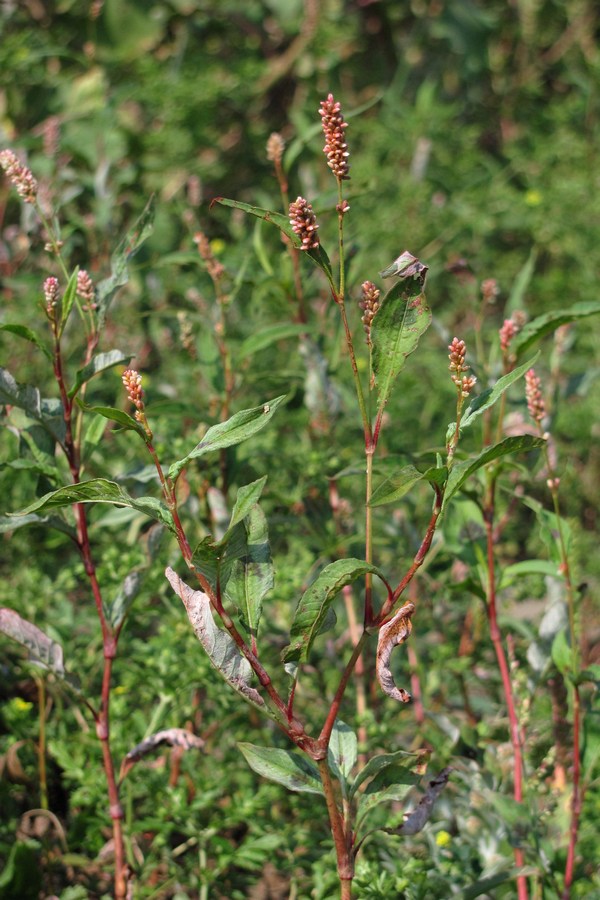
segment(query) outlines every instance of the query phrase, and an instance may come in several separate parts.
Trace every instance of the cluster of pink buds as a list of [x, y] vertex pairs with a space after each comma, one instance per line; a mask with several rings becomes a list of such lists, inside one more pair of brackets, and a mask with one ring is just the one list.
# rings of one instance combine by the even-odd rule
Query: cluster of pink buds
[[546, 416], [546, 408], [541, 388], [541, 380], [535, 373], [534, 369], [529, 369], [525, 375], [525, 388], [528, 410], [530, 415], [535, 422], [541, 423]]
[[513, 319], [505, 319], [502, 326], [499, 331], [500, 346], [503, 354], [507, 354], [511, 343], [513, 339], [519, 330], [517, 325]]
[[7, 176], [14, 186], [24, 202], [33, 204], [36, 201], [38, 189], [38, 183], [29, 169], [21, 163], [15, 153], [8, 148], [0, 152], [0, 166], [5, 172]]
[[289, 204], [289, 219], [294, 233], [298, 235], [301, 241], [301, 250], [306, 251], [312, 249], [316, 249], [319, 245], [319, 238], [317, 234], [318, 226], [312, 206], [302, 197], [298, 195], [297, 200]]
[[44, 281], [43, 288], [46, 313], [49, 319], [54, 319], [55, 310], [59, 297], [59, 283], [56, 277], [51, 276]]
[[477, 379], [473, 376], [462, 375], [471, 367], [465, 364], [466, 356], [466, 345], [464, 341], [454, 337], [448, 348], [450, 352], [449, 357], [450, 362], [449, 369], [452, 374], [451, 379], [460, 391], [460, 396], [464, 398], [468, 397], [476, 383]]
[[147, 439], [151, 442], [153, 435], [146, 418], [143, 398], [143, 393], [141, 385], [142, 381], [142, 377], [135, 369], [126, 369], [122, 376], [122, 381], [127, 393], [129, 399], [137, 409], [133, 417], [143, 426]]
[[86, 270], [79, 270], [77, 278], [77, 295], [88, 304], [88, 309], [96, 309], [96, 304], [94, 303], [95, 291], [93, 281]]
[[340, 103], [335, 101], [331, 92], [325, 101], [321, 101], [319, 113], [322, 119], [322, 126], [325, 138], [324, 152], [327, 158], [327, 163], [337, 179], [349, 179], [349, 165], [348, 160], [349, 154], [344, 132], [347, 125], [342, 115]]
[[361, 285], [362, 294], [358, 306], [364, 311], [361, 319], [367, 339], [367, 344], [371, 347], [371, 327], [373, 319], [379, 309], [379, 305], [380, 290], [370, 281], [366, 281]]
[[481, 284], [481, 292], [483, 301], [489, 304], [493, 304], [499, 295], [500, 291], [497, 281], [494, 279], [486, 279]]
[[285, 147], [285, 143], [283, 137], [278, 132], [273, 132], [268, 139], [266, 147], [268, 160], [275, 163], [276, 166], [280, 165]]

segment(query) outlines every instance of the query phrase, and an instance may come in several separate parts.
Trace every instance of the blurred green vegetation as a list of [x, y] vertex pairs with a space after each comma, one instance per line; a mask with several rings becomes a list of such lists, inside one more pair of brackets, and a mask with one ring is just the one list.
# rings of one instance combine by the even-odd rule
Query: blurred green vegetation
[[[66, 258], [102, 279], [117, 241], [155, 193], [156, 225], [112, 308], [104, 345], [132, 353], [143, 372], [158, 453], [167, 463], [182, 456], [216, 416], [224, 382], [213, 338], [216, 315], [212, 286], [192, 240], [202, 228], [227, 271], [227, 338], [236, 367], [235, 409], [248, 407], [287, 392], [287, 410], [253, 441], [227, 453], [230, 490], [269, 473], [265, 502], [278, 578], [265, 629], [275, 640], [263, 652], [274, 669], [302, 585], [340, 550], [363, 556], [361, 431], [341, 343], [338, 315], [317, 272], [303, 259], [312, 357], [305, 359], [294, 336], [242, 357], [247, 340], [269, 326], [294, 319], [292, 268], [275, 229], [210, 203], [220, 195], [278, 209], [278, 188], [264, 147], [272, 130], [283, 133], [291, 197], [302, 194], [315, 203], [323, 244], [335, 256], [335, 184], [323, 162], [318, 103], [331, 91], [343, 104], [351, 153], [347, 238], [352, 328], [360, 336], [359, 290], [406, 247], [430, 266], [427, 291], [435, 319], [389, 406], [382, 467], [419, 460], [442, 446], [454, 410], [445, 346], [455, 333], [468, 340], [475, 373], [483, 384], [500, 370], [490, 348], [504, 317], [521, 308], [530, 316], [596, 299], [600, 239], [598, 10], [592, 1], [413, 0], [409, 3], [327, 0], [105, 0], [7, 1], [0, 8], [0, 145], [20, 150], [59, 210]], [[227, 693], [204, 657], [161, 573], [179, 562], [174, 547], [165, 540], [128, 619], [115, 669], [114, 745], [117, 761], [151, 730], [188, 724], [207, 740], [206, 755], [162, 755], [156, 764], [140, 763], [123, 785], [130, 858], [137, 871], [139, 898], [336, 897], [334, 858], [325, 821], [311, 800], [257, 779], [237, 753], [236, 739], [285, 746], [284, 740]], [[367, 842], [356, 873], [358, 897], [446, 898], [511, 863], [510, 812], [492, 803], [510, 779], [507, 725], [482, 609], [470, 575], [477, 568], [477, 518], [468, 499], [456, 503], [419, 586], [426, 598], [413, 639], [428, 718], [421, 724], [373, 691], [366, 720], [370, 750], [431, 746], [433, 770], [451, 762], [457, 772], [426, 833], [403, 841], [378, 834]], [[35, 743], [39, 725], [35, 682], [16, 645], [0, 641], [0, 856], [8, 872], [16, 833], [23, 869], [42, 858], [45, 890], [67, 900], [106, 896], [108, 880], [96, 858], [110, 836], [100, 752], [91, 722], [51, 683], [48, 716], [50, 809], [59, 817], [41, 835], [24, 832], [23, 815], [39, 805]], [[597, 594], [600, 572], [598, 553], [600, 354], [598, 321], [589, 318], [569, 329], [560, 358], [550, 336], [541, 345], [567, 518], [573, 528], [577, 577]], [[0, 536], [0, 604], [16, 609], [65, 645], [68, 666], [91, 691], [99, 689], [101, 643], [81, 564], [65, 535], [35, 527]], [[44, 333], [38, 309], [41, 280], [53, 272], [34, 222], [4, 179], [0, 184], [0, 324], [18, 321]], [[531, 575], [509, 584], [503, 622], [515, 631], [517, 696], [531, 732], [530, 758], [545, 762], [554, 748], [549, 701], [526, 662], [549, 583]], [[127, 572], [143, 563], [146, 522], [127, 511], [96, 507], [91, 513], [102, 584], [113, 597]], [[424, 487], [410, 494], [392, 515], [388, 506], [375, 511], [377, 561], [396, 578], [419, 547], [431, 500]], [[560, 884], [568, 802], [533, 768], [528, 774], [532, 819], [542, 810], [544, 838], [520, 835]], [[89, 477], [122, 477], [129, 488], [152, 494], [142, 449], [130, 435], [109, 431], [87, 461]], [[600, 896], [596, 826], [600, 803], [597, 787], [586, 797], [573, 898]], [[324, 699], [336, 684], [340, 648], [333, 636], [320, 648], [325, 663], [302, 682], [304, 708], [320, 722]], [[498, 552], [500, 565], [544, 554], [533, 513], [525, 509], [509, 524]], [[19, 508], [52, 487], [26, 470], [0, 469], [1, 512]], [[211, 522], [206, 489], [221, 477], [217, 459], [191, 477], [187, 514], [201, 538]], [[2, 334], [0, 360], [20, 381], [39, 381], [43, 363], [28, 345]], [[317, 429], [305, 372], [327, 360], [325, 411], [331, 430]], [[581, 613], [589, 661], [597, 661], [600, 620], [597, 607], [587, 599]], [[120, 382], [111, 372], [93, 382], [92, 402], [121, 405]], [[347, 519], [341, 535], [328, 503], [329, 477], [345, 471], [337, 480]], [[493, 277], [500, 287], [494, 304], [481, 304], [480, 283]], [[468, 655], [457, 654], [470, 615], [475, 639]], [[1, 431], [1, 459], [11, 456], [17, 436]], [[494, 888], [493, 897], [514, 897], [514, 882]], [[514, 392], [509, 412], [524, 415], [524, 399]], [[519, 612], [519, 602], [536, 601], [534, 620]], [[544, 502], [543, 478], [527, 490]], [[356, 725], [351, 694], [342, 715]], [[549, 874], [545, 897], [560, 896]], [[39, 896], [36, 879], [19, 896]], [[484, 353], [475, 354], [474, 332], [480, 334]]]

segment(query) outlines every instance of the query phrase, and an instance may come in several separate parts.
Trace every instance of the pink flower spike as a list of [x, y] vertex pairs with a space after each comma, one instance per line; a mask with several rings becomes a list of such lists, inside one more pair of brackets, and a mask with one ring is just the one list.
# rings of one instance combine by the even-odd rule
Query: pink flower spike
[[529, 369], [525, 375], [525, 388], [528, 410], [533, 420], [539, 423], [546, 417], [546, 409], [541, 387], [542, 382], [540, 378], [536, 376], [534, 369]]
[[322, 127], [326, 138], [323, 150], [327, 158], [327, 164], [337, 178], [341, 180], [349, 179], [348, 147], [345, 138], [344, 129], [348, 127], [341, 112], [341, 104], [335, 101], [331, 92], [325, 100], [321, 102], [319, 112], [322, 118]]
[[4, 171], [24, 202], [32, 204], [36, 201], [38, 189], [38, 184], [31, 172], [26, 166], [21, 163], [15, 153], [11, 149], [6, 149], [0, 152], [0, 166]]
[[316, 249], [319, 245], [319, 238], [317, 234], [318, 226], [314, 212], [311, 204], [307, 202], [305, 198], [299, 196], [295, 202], [290, 203], [289, 210], [289, 216], [290, 224], [295, 234], [297, 234], [301, 241], [301, 250], [306, 251], [312, 249]]

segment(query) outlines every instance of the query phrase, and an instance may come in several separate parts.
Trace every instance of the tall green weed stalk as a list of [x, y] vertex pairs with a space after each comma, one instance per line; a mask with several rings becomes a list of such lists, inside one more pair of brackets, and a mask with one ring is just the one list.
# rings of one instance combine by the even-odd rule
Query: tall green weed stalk
[[[43, 213], [34, 176], [10, 150], [2, 151], [0, 163], [24, 202], [38, 211], [55, 273], [43, 281], [40, 306], [48, 337], [22, 324], [2, 324], [3, 331], [36, 345], [53, 373], [53, 396], [46, 400], [40, 388], [20, 384], [5, 368], [0, 371], [0, 397], [6, 424], [19, 435], [18, 454], [50, 489], [2, 521], [6, 533], [31, 523], [65, 532], [80, 554], [102, 638], [101, 688], [94, 698], [64, 666], [62, 647], [10, 608], [1, 610], [0, 629], [28, 649], [30, 662], [64, 686], [92, 717], [101, 749], [114, 847], [114, 895], [117, 900], [133, 895], [136, 863], [127, 855], [120, 792], [122, 779], [132, 764], [164, 741], [189, 750], [202, 741], [180, 728], [154, 734], [128, 754], [117, 777], [110, 718], [114, 659], [139, 584], [131, 582], [111, 604], [103, 597], [87, 504], [106, 503], [135, 510], [161, 526], [178, 546], [185, 576], [169, 565], [165, 574], [211, 664], [231, 690], [272, 722], [296, 749], [240, 743], [239, 748], [253, 771], [294, 791], [323, 797], [336, 858], [340, 897], [351, 898], [357, 853], [376, 831], [405, 838], [422, 831], [451, 775], [450, 766], [426, 777], [427, 750], [406, 748], [370, 755], [364, 722], [371, 668], [383, 693], [406, 708], [412, 693], [397, 684], [391, 668], [392, 653], [418, 631], [423, 595], [416, 581], [451, 503], [468, 486], [484, 522], [486, 553], [478, 562], [490, 631], [504, 693], [514, 765], [513, 796], [517, 812], [505, 813], [516, 868], [503, 870], [495, 885], [516, 879], [519, 897], [540, 896], [541, 884], [559, 885], [558, 874], [545, 872], [517, 821], [520, 815], [541, 829], [533, 798], [527, 796], [526, 741], [515, 698], [509, 642], [501, 630], [497, 610], [498, 579], [494, 554], [502, 532], [496, 516], [496, 487], [515, 455], [547, 453], [548, 433], [504, 433], [506, 392], [520, 379], [527, 378], [529, 407], [538, 426], [544, 417], [533, 397], [532, 358], [516, 363], [554, 323], [546, 316], [510, 333], [507, 323], [499, 339], [505, 364], [502, 375], [489, 371], [490, 385], [476, 393], [477, 381], [468, 366], [466, 341], [455, 337], [449, 345], [450, 384], [456, 394], [449, 425], [424, 463], [398, 466], [383, 479], [377, 465], [389, 420], [388, 405], [406, 365], [433, 319], [424, 293], [428, 266], [407, 250], [379, 274], [393, 283], [385, 293], [369, 278], [358, 289], [347, 284], [345, 228], [351, 205], [347, 192], [350, 170], [345, 118], [331, 93], [320, 105], [325, 158], [336, 186], [337, 245], [333, 263], [324, 246], [321, 227], [311, 202], [301, 195], [289, 203], [283, 139], [273, 134], [268, 146], [286, 214], [219, 197], [219, 203], [274, 225], [281, 233], [292, 267], [291, 313], [309, 374], [321, 362], [311, 341], [311, 310], [303, 287], [304, 259], [316, 266], [338, 315], [354, 396], [364, 483], [361, 557], [348, 555], [337, 481], [333, 477], [328, 499], [337, 528], [338, 558], [313, 570], [298, 601], [279, 666], [268, 651], [269, 595], [276, 585], [267, 522], [261, 503], [268, 473], [232, 492], [227, 450], [253, 438], [284, 413], [287, 396], [266, 397], [255, 406], [234, 412], [237, 362], [227, 334], [228, 297], [223, 287], [224, 271], [202, 233], [196, 234], [197, 247], [216, 289], [215, 337], [221, 368], [221, 399], [215, 422], [183, 457], [165, 463], [155, 441], [152, 407], [143, 388], [143, 374], [129, 366], [130, 356], [116, 349], [101, 349], [111, 299], [127, 278], [127, 265], [152, 228], [150, 205], [113, 256], [112, 272], [96, 287], [86, 271], [68, 266], [54, 216]], [[573, 797], [561, 896], [568, 897], [573, 883], [578, 827], [587, 774], [582, 768], [582, 685], [599, 673], [581, 668], [578, 646], [577, 602], [558, 502], [558, 477], [548, 474], [560, 550], [560, 574], [568, 596], [568, 627], [559, 634], [552, 657], [561, 677], [569, 682], [572, 721], [566, 759]], [[160, 496], [132, 496], [118, 481], [85, 477], [85, 441], [98, 447], [104, 428], [107, 421], [142, 441], [160, 482]], [[411, 560], [384, 570], [378, 563], [375, 510], [395, 506], [419, 484], [430, 491], [431, 505]], [[327, 677], [335, 680], [321, 719], [303, 701], [302, 685], [318, 652], [319, 636], [335, 622], [334, 605], [342, 594], [351, 635], [343, 660]], [[219, 493], [226, 511], [212, 519], [212, 534], [202, 537], [187, 504], [187, 478], [211, 453], [219, 456]], [[134, 415], [120, 408], [87, 403], [90, 379], [114, 367], [125, 367], [121, 380]], [[407, 794], [422, 782], [422, 791], [397, 826], [370, 818], [380, 804], [407, 803]], [[351, 683], [355, 683], [361, 742], [339, 715]], [[315, 434], [336, 440], [324, 406], [309, 424]], [[482, 425], [482, 448], [473, 455], [462, 450], [461, 438]], [[66, 328], [80, 336], [80, 360], [63, 350]], [[40, 791], [45, 806], [43, 732], [40, 728]], [[44, 723], [44, 700], [40, 692], [40, 722]], [[421, 695], [417, 672], [412, 683]], [[420, 722], [425, 719], [419, 695]]]

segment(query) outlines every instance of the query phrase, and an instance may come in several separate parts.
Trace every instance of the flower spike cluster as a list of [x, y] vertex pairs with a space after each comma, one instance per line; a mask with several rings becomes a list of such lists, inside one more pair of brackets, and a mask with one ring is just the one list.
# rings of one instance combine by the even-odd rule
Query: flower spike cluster
[[459, 390], [462, 398], [468, 397], [476, 383], [477, 379], [473, 376], [462, 375], [471, 367], [465, 364], [466, 352], [466, 345], [464, 341], [454, 337], [448, 348], [450, 352], [449, 357], [450, 362], [449, 369], [452, 373], [451, 378]]
[[321, 101], [319, 113], [322, 119], [322, 127], [326, 138], [323, 150], [327, 158], [327, 164], [337, 178], [341, 180], [349, 179], [348, 147], [345, 138], [344, 129], [348, 127], [341, 113], [341, 104], [335, 101], [331, 92], [325, 101]]
[[298, 196], [296, 200], [289, 205], [289, 219], [293, 230], [299, 237], [301, 241], [301, 250], [306, 251], [312, 249], [316, 249], [319, 245], [319, 238], [317, 234], [318, 226], [312, 206], [305, 198]]
[[546, 416], [546, 408], [541, 388], [541, 380], [535, 373], [533, 368], [526, 372], [525, 377], [525, 388], [528, 410], [533, 420], [540, 424]]
[[31, 171], [24, 165], [19, 160], [15, 153], [11, 149], [6, 149], [0, 152], [0, 166], [5, 172], [7, 176], [25, 203], [35, 204], [38, 190], [38, 184]]

